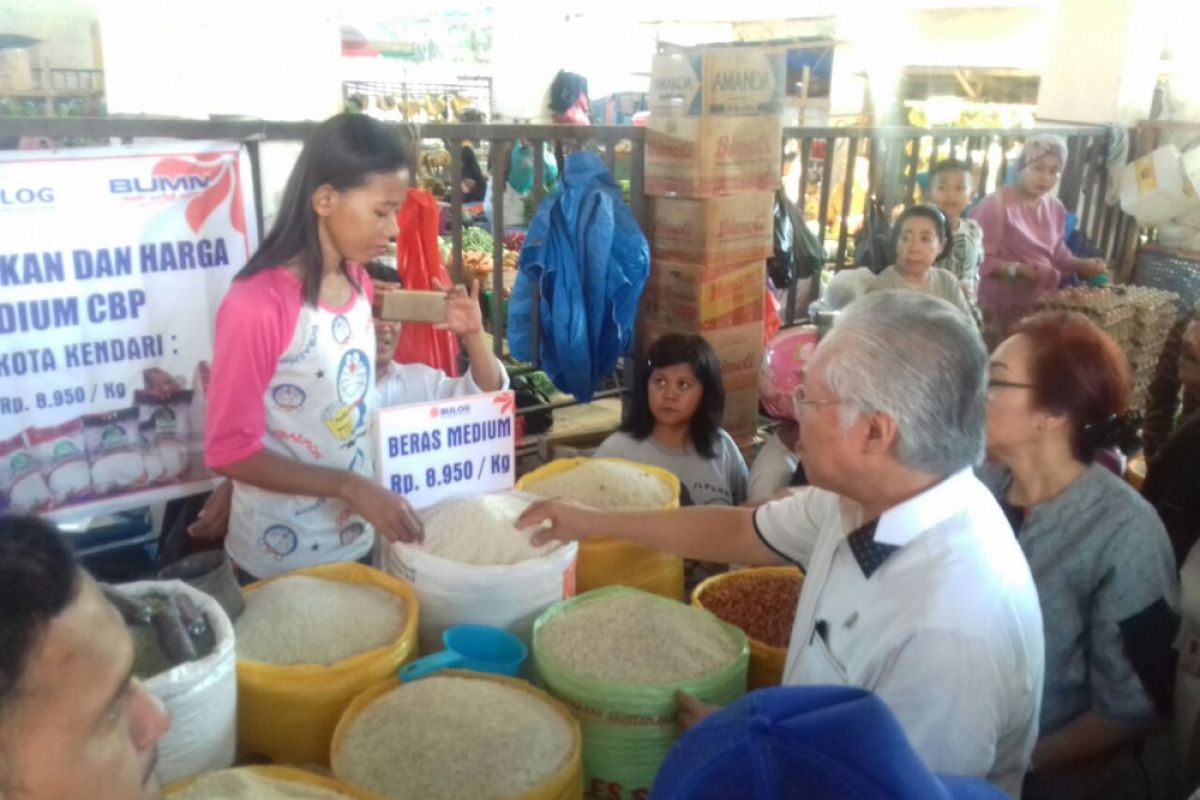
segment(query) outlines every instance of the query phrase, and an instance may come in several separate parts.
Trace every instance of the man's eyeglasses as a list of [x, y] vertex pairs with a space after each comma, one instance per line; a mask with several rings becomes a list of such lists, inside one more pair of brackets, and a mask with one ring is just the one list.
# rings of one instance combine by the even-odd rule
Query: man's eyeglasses
[[1035, 385], [1027, 383], [1013, 382], [994, 379], [989, 379], [988, 384], [988, 389], [999, 388], [1009, 388], [1036, 389]]
[[792, 402], [797, 411], [799, 411], [806, 407], [818, 407], [826, 405], [835, 405], [842, 404], [843, 401], [835, 399], [831, 400], [825, 400], [807, 399], [803, 385], [802, 384], [795, 387], [792, 393]]

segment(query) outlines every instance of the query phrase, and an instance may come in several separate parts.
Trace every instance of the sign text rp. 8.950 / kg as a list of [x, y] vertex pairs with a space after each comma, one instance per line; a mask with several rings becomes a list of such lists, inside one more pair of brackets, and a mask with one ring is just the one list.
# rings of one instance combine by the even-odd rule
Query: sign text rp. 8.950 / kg
[[481, 494], [512, 489], [515, 476], [515, 395], [509, 391], [380, 409], [377, 430], [378, 473], [384, 486], [404, 496], [416, 508], [428, 507], [448, 498], [470, 494]]

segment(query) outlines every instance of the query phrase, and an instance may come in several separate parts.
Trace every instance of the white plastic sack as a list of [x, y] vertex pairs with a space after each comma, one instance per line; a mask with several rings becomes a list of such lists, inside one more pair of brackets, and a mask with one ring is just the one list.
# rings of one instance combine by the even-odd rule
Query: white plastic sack
[[1200, 199], [1185, 172], [1183, 159], [1177, 146], [1168, 144], [1126, 165], [1122, 174], [1120, 196], [1122, 210], [1135, 217], [1141, 226], [1157, 225], [1194, 210], [1200, 205]]
[[135, 596], [153, 593], [182, 593], [190, 596], [214, 630], [216, 641], [212, 653], [200, 660], [179, 665], [146, 681], [145, 687], [162, 702], [171, 716], [171, 728], [158, 744], [158, 777], [164, 785], [199, 773], [231, 767], [235, 757], [237, 691], [233, 626], [222, 607], [210, 596], [179, 581], [142, 581], [118, 586], [120, 590]]
[[[383, 571], [408, 581], [413, 585], [420, 603], [419, 644], [422, 655], [443, 650], [442, 634], [449, 627], [461, 624], [481, 624], [505, 629], [530, 644], [533, 622], [551, 605], [575, 595], [575, 576], [578, 545], [571, 541], [543, 556], [510, 565], [494, 566], [470, 565], [448, 560], [426, 552], [416, 545], [395, 543], [385, 549]], [[517, 496], [533, 501], [542, 499], [527, 494], [513, 492]], [[417, 512], [425, 518], [435, 507]]]

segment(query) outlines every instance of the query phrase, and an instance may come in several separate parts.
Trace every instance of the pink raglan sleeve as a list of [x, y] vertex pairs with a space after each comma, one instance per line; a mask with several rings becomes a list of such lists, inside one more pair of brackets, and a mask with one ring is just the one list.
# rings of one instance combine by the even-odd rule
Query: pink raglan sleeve
[[211, 468], [220, 468], [248, 458], [262, 449], [265, 432], [264, 394], [277, 368], [278, 361], [291, 341], [300, 310], [301, 298], [298, 291], [287, 291], [270, 271], [233, 283], [217, 313], [212, 374], [206, 415], [205, 436], [205, 464]]
[[979, 271], [980, 278], [985, 278], [1004, 269], [1009, 261], [1000, 255], [1003, 245], [1001, 234], [1004, 227], [1000, 218], [1002, 207], [998, 201], [997, 194], [993, 193], [980, 202], [968, 217], [978, 223], [982, 231], [983, 257]]

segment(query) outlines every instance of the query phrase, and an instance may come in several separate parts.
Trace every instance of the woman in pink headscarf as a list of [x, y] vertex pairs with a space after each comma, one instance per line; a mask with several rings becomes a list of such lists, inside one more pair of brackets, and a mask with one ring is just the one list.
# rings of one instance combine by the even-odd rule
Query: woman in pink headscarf
[[1105, 273], [1107, 268], [1103, 259], [1080, 259], [1071, 254], [1064, 241], [1065, 207], [1052, 193], [1066, 162], [1067, 148], [1063, 138], [1050, 135], [1031, 135], [1023, 148], [1016, 183], [1001, 188], [983, 200], [969, 215], [983, 229], [984, 257], [980, 272], [979, 304], [985, 314], [985, 328], [990, 342], [1002, 341], [1015, 323], [1032, 312], [1041, 297], [1057, 289], [1065, 276], [1077, 274], [1086, 279]]

